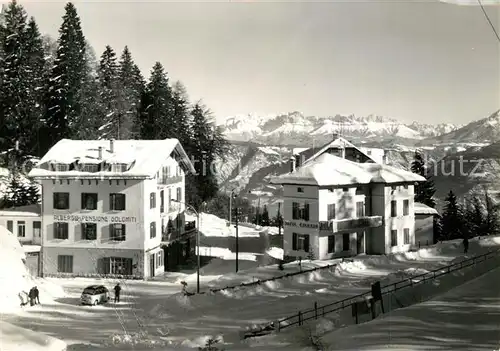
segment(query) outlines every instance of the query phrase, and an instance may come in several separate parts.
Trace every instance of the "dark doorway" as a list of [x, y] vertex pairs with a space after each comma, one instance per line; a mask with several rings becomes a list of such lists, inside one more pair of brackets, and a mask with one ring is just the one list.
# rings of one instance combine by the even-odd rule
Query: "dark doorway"
[[357, 235], [357, 254], [361, 254], [365, 253], [365, 233], [364, 231], [362, 232], [358, 232]]

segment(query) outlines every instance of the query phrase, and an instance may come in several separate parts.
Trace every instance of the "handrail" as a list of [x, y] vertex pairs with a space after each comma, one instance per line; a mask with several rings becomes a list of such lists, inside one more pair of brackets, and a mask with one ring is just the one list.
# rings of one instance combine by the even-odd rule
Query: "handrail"
[[[278, 329], [280, 330], [297, 325], [301, 325], [306, 321], [313, 319], [350, 307], [362, 298], [371, 296], [371, 291], [363, 293], [320, 306], [315, 303], [314, 308], [298, 312], [297, 314], [286, 317], [274, 322], [267, 323], [259, 328], [247, 332], [244, 338], [266, 335]], [[495, 250], [491, 250], [483, 254], [466, 259], [425, 273], [408, 278], [386, 285], [381, 288], [383, 296], [407, 287], [416, 285], [426, 281], [435, 279], [441, 276], [476, 264], [480, 262], [484, 262], [488, 256], [494, 256], [500, 254], [500, 249]]]

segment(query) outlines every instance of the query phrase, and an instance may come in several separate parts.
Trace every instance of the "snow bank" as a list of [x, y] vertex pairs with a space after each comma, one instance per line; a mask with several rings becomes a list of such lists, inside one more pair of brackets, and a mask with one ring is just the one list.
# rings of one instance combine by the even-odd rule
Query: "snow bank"
[[21, 328], [0, 320], [0, 349], [3, 351], [61, 351], [66, 350], [66, 343], [56, 338], [32, 331], [27, 329]]
[[4, 227], [0, 225], [0, 236], [1, 240], [0, 251], [0, 287], [0, 312], [4, 313], [19, 309], [21, 302], [20, 294], [24, 292], [28, 293], [32, 287], [37, 286], [40, 291], [41, 300], [46, 301], [56, 297], [60, 297], [64, 296], [64, 292], [62, 288], [56, 285], [30, 275], [25, 265], [26, 256], [23, 248], [16, 237]]

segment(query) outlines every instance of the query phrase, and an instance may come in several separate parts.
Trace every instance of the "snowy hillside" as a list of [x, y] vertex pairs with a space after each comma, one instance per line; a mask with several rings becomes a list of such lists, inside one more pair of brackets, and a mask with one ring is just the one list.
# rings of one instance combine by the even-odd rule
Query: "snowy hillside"
[[15, 236], [3, 226], [0, 226], [0, 235], [1, 239], [0, 252], [0, 287], [0, 312], [5, 313], [20, 308], [21, 301], [19, 296], [23, 291], [28, 292], [34, 286], [38, 286], [41, 295], [47, 301], [55, 297], [59, 297], [64, 295], [63, 291], [60, 287], [52, 285], [40, 279], [32, 277], [28, 272], [24, 263], [26, 256], [24, 250]]
[[352, 138], [361, 138], [369, 140], [375, 138], [400, 138], [417, 140], [436, 136], [453, 131], [459, 127], [451, 124], [445, 124], [431, 125], [414, 122], [410, 124], [406, 124], [393, 119], [373, 115], [362, 117], [352, 115], [348, 116], [321, 117], [311, 116], [306, 116], [299, 112], [291, 112], [284, 114], [264, 117], [252, 115], [228, 117], [222, 127], [228, 139], [238, 141], [246, 141], [250, 140], [264, 144], [287, 145], [303, 145], [311, 142], [313, 138], [321, 143], [325, 137], [329, 138], [334, 133], [341, 133]]
[[434, 137], [422, 140], [421, 143], [426, 145], [433, 144], [444, 144], [467, 143], [475, 142], [478, 143], [492, 143], [500, 140], [500, 109], [486, 118], [474, 121], [460, 128], [444, 134]]

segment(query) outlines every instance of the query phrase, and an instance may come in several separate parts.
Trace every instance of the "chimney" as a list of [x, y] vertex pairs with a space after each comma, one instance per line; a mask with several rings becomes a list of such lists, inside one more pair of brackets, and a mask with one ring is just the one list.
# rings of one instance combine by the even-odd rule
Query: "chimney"
[[338, 139], [339, 135], [338, 133], [333, 133], [332, 137], [333, 135], [333, 140], [334, 140]]
[[101, 160], [103, 159], [103, 147], [100, 146], [98, 149], [98, 159]]
[[294, 172], [296, 168], [296, 160], [294, 156], [292, 154], [292, 156], [289, 161], [290, 163], [290, 172]]
[[114, 153], [114, 139], [111, 139], [110, 142], [110, 153]]

